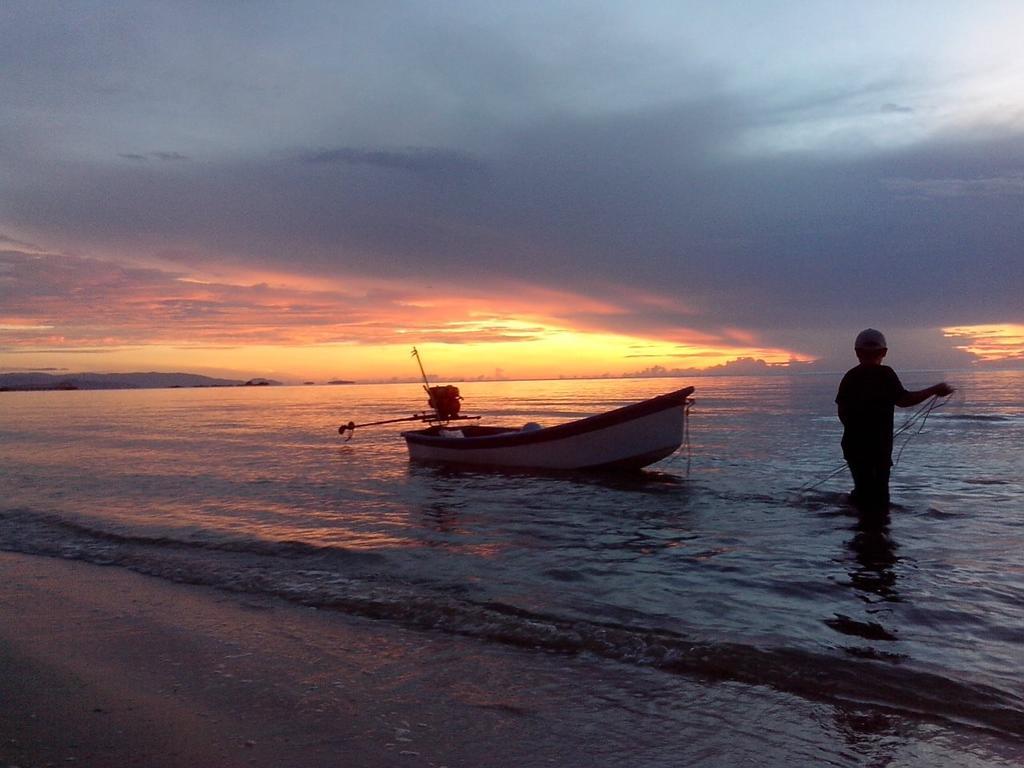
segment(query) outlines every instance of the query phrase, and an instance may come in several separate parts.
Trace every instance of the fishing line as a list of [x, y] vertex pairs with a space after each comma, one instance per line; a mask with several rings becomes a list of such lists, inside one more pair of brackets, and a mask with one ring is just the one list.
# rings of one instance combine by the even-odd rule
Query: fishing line
[[[904, 450], [911, 439], [922, 431], [928, 417], [933, 411], [947, 403], [949, 399], [949, 394], [941, 398], [934, 394], [893, 432], [893, 440], [909, 429], [920, 419], [920, 423], [916, 432], [909, 435], [901, 447], [893, 466], [897, 465]], [[848, 467], [845, 461], [836, 467], [820, 480], [802, 486], [797, 490], [797, 494], [804, 494], [817, 488], [841, 473]]]
[[912, 425], [913, 420], [920, 416], [920, 424], [917, 431], [908, 436], [901, 447], [894, 462], [894, 466], [898, 465], [903, 452], [913, 437], [922, 431], [929, 415], [935, 410], [948, 403], [949, 394], [941, 398], [937, 396], [932, 396], [925, 404], [902, 425], [898, 431], [894, 433], [894, 438]]
[[801, 485], [797, 490], [797, 494], [806, 494], [810, 492], [819, 485], [823, 485], [829, 480], [839, 474], [846, 471], [846, 462], [844, 462], [819, 480], [805, 485]]

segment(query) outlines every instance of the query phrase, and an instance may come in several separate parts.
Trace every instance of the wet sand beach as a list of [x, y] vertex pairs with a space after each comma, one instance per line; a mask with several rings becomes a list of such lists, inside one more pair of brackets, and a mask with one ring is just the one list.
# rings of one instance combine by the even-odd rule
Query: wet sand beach
[[170, 766], [366, 766], [511, 765], [578, 762], [587, 749], [587, 734], [558, 733], [572, 722], [571, 707], [552, 721], [543, 715], [549, 707], [565, 705], [572, 694], [570, 661], [534, 657], [494, 652], [471, 640], [401, 629], [381, 623], [290, 605], [280, 600], [170, 583], [124, 570], [0, 552], [0, 703], [0, 759], [5, 765]]
[[[744, 709], [744, 721], [759, 722], [773, 706], [740, 690], [713, 693], [687, 681], [672, 681], [661, 708], [650, 697], [659, 695], [659, 675], [612, 668], [585, 657], [512, 649], [439, 632], [407, 630], [393, 624], [298, 606], [268, 596], [234, 593], [144, 576], [124, 569], [0, 551], [0, 766], [121, 766], [239, 766], [591, 766], [688, 764], [696, 751], [723, 756], [724, 722], [691, 721], [709, 740], [679, 730], [679, 707], [720, 712], [724, 701]], [[630, 711], [609, 702], [635, 694], [639, 704]], [[746, 734], [735, 755], [747, 758]], [[805, 722], [788, 723], [795, 732]]]
[[[297, 606], [278, 599], [169, 582], [118, 568], [0, 552], [0, 765], [6, 766], [175, 766], [636, 766], [777, 764], [781, 761], [901, 765], [975, 763], [968, 744], [933, 739], [920, 727], [894, 727], [885, 717], [823, 707], [757, 687], [682, 679], [610, 666], [592, 658], [506, 648], [448, 634], [409, 630], [383, 622]], [[993, 762], [992, 743], [975, 742], [985, 756], [978, 764], [1014, 764], [1013, 749]], [[632, 708], [615, 703], [633, 697]]]
[[168, 766], [623, 766], [812, 764], [821, 759], [837, 765], [1014, 764], [1016, 758], [986, 738], [963, 741], [922, 725], [908, 727], [886, 717], [824, 707], [760, 687], [686, 679], [601, 664], [600, 659], [504, 647], [446, 634], [402, 629], [394, 624], [294, 605], [280, 599], [167, 582], [123, 569], [43, 557], [0, 552], [0, 766], [16, 766]]

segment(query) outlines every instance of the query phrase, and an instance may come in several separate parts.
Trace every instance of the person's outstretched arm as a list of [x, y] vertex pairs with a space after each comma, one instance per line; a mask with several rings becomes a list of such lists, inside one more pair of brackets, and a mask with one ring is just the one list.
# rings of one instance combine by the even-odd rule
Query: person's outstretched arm
[[911, 407], [921, 403], [930, 397], [935, 396], [945, 396], [950, 394], [956, 390], [947, 383], [943, 382], [921, 390], [906, 392], [895, 404], [900, 407]]

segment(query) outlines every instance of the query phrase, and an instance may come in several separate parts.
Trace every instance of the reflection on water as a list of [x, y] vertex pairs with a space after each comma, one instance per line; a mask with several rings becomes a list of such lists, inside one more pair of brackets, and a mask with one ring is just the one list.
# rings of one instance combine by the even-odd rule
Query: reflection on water
[[876, 596], [884, 601], [898, 601], [899, 597], [896, 590], [896, 547], [889, 530], [888, 520], [880, 520], [873, 516], [859, 519], [850, 546], [855, 554], [857, 567], [850, 574], [854, 587], [869, 596]]
[[[999, 694], [977, 706], [1013, 723], [1019, 700], [1024, 594], [1019, 513], [1023, 490], [1021, 374], [973, 375], [958, 382], [967, 396], [931, 416], [924, 431], [912, 438], [892, 476], [893, 512], [881, 526], [850, 520], [845, 473], [807, 494], [797, 491], [829, 473], [841, 459], [833, 400], [837, 379], [822, 376], [677, 380], [465, 383], [466, 410], [499, 425], [555, 424], [695, 383], [692, 469], [680, 453], [633, 477], [468, 470], [410, 464], [398, 425], [358, 431], [352, 442], [341, 442], [337, 424], [402, 416], [421, 404], [416, 385], [125, 392], [3, 393], [0, 428], [3, 450], [0, 546], [117, 562], [161, 575], [185, 570], [220, 586], [258, 588], [345, 610], [543, 647], [580, 649], [620, 661], [763, 684], [810, 697], [815, 674], [854, 697], [861, 675], [891, 707], [913, 709], [932, 695], [916, 689], [935, 677], [952, 681], [946, 699], [969, 701], [975, 686]], [[875, 716], [853, 708], [836, 728], [862, 734]], [[910, 704], [884, 681], [898, 666]], [[934, 378], [903, 376], [911, 388]], [[705, 657], [669, 658], [697, 648]]]
[[864, 619], [838, 613], [824, 620], [825, 625], [844, 636], [862, 639], [868, 643], [845, 648], [848, 653], [865, 658], [882, 658], [891, 654], [886, 643], [898, 641], [900, 637], [881, 623], [889, 613], [884, 604], [901, 601], [895, 585], [897, 580], [895, 545], [890, 534], [888, 516], [858, 514], [854, 532], [848, 546], [854, 555], [854, 561], [850, 564], [849, 579], [855, 595], [864, 605]]

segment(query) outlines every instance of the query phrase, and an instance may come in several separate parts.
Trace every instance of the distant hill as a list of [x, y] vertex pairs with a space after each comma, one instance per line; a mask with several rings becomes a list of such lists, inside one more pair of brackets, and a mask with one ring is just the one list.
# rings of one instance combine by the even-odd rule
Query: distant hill
[[51, 390], [79, 389], [84, 390], [208, 387], [222, 387], [239, 386], [245, 383], [241, 380], [223, 379], [194, 374], [180, 373], [139, 372], [131, 373], [100, 374], [96, 373], [77, 373], [58, 375], [43, 373], [12, 373], [0, 374], [0, 391]]
[[332, 385], [345, 385], [354, 384], [355, 382], [350, 380], [334, 379], [336, 380], [331, 380], [326, 383]]

